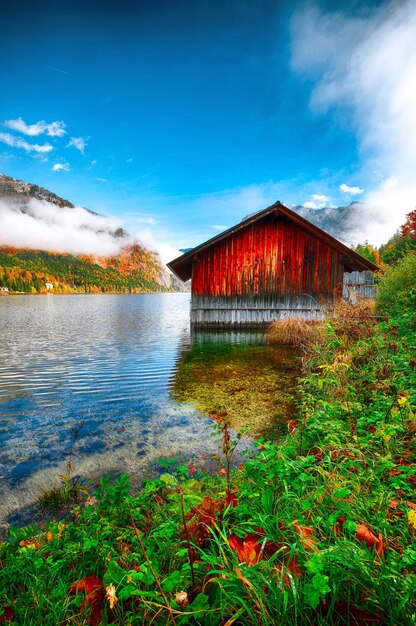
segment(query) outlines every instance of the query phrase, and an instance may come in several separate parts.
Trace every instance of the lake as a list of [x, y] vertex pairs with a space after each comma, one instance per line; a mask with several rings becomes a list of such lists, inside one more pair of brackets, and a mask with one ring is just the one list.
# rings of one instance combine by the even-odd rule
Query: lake
[[76, 474], [93, 479], [105, 472], [129, 472], [140, 480], [157, 472], [159, 458], [175, 456], [207, 467], [217, 447], [209, 415], [227, 413], [234, 429], [250, 428], [241, 443], [242, 447], [250, 446], [251, 437], [271, 432], [290, 410], [288, 397], [295, 374], [292, 351], [267, 346], [261, 333], [228, 332], [191, 334], [189, 326], [190, 294], [113, 294], [94, 295], [5, 296], [0, 299], [0, 523], [17, 521], [21, 510], [30, 506], [42, 490], [58, 483], [70, 457]]

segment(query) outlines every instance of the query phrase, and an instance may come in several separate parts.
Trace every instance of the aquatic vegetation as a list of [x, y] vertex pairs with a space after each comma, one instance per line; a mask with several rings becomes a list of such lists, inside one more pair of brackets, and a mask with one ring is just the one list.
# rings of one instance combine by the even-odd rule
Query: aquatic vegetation
[[225, 419], [229, 427], [240, 432], [244, 431], [251, 436], [258, 437], [277, 432], [294, 410], [292, 399], [295, 389], [295, 382], [298, 371], [297, 354], [291, 349], [286, 347], [276, 348], [264, 345], [256, 345], [236, 346], [232, 344], [219, 345], [208, 341], [195, 346], [179, 366], [175, 379], [172, 393], [177, 402], [191, 402], [202, 412], [209, 415], [216, 421]]

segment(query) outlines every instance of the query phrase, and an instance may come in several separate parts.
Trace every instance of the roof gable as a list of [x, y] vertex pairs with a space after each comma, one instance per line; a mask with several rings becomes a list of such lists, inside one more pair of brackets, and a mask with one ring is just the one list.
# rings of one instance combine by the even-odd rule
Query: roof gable
[[177, 258], [167, 264], [168, 268], [182, 281], [186, 281], [190, 279], [192, 275], [192, 263], [195, 255], [207, 249], [226, 238], [246, 228], [251, 224], [273, 214], [284, 216], [304, 230], [313, 236], [323, 241], [336, 250], [341, 254], [346, 271], [377, 271], [379, 267], [335, 238], [296, 213], [278, 201], [265, 209], [247, 217], [238, 224], [222, 232]]

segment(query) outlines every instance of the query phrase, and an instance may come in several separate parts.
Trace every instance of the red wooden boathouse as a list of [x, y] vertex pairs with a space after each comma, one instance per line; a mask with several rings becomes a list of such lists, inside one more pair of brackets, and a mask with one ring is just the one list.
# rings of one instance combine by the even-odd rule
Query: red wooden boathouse
[[271, 206], [245, 219], [236, 225], [170, 262], [168, 266], [183, 282], [192, 279], [191, 323], [197, 327], [228, 326], [248, 326], [265, 324], [280, 318], [295, 315], [301, 315], [307, 318], [315, 316], [342, 291], [344, 272], [376, 271], [377, 266], [282, 204], [277, 202]]

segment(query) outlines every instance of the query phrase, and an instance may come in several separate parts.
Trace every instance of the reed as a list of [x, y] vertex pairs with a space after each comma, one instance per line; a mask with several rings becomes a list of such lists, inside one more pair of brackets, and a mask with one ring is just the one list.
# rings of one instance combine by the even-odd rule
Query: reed
[[324, 326], [321, 320], [306, 320], [301, 317], [295, 317], [282, 319], [272, 323], [269, 328], [267, 334], [267, 339], [269, 343], [274, 344], [286, 345], [299, 348], [316, 342], [322, 334], [324, 330]]

